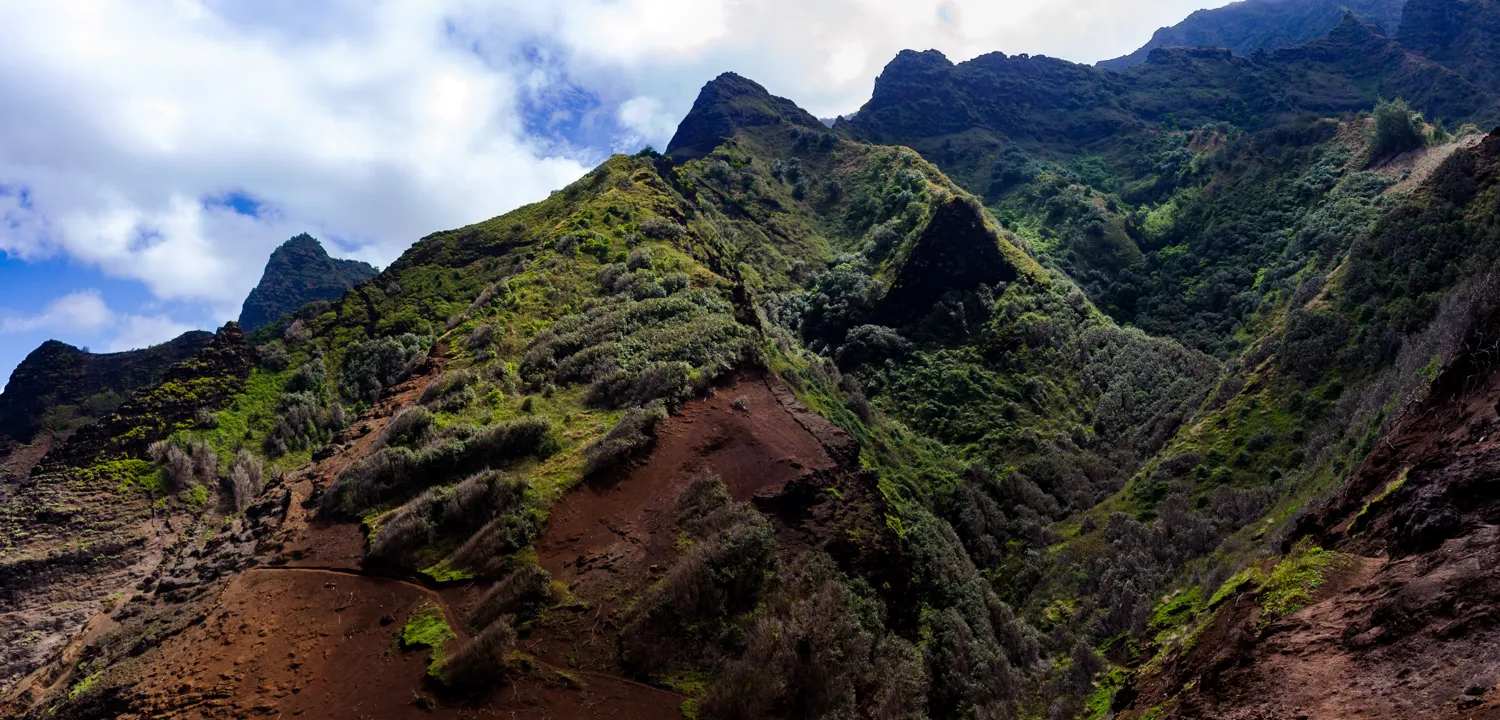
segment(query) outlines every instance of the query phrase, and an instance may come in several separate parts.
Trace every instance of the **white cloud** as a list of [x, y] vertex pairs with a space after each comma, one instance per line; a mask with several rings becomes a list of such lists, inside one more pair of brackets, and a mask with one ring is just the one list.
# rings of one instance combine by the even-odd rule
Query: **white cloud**
[[107, 337], [104, 346], [108, 353], [146, 347], [164, 342], [195, 328], [190, 325], [178, 322], [165, 314], [145, 315], [116, 313], [109, 307], [97, 289], [85, 289], [68, 293], [48, 303], [38, 314], [30, 316], [16, 315], [0, 318], [0, 334], [45, 333], [72, 339]]
[[[1130, 52], [1155, 30], [1214, 0], [568, 0], [554, 3], [465, 0], [294, 1], [165, 0], [0, 2], [0, 252], [26, 259], [64, 256], [143, 283], [157, 299], [195, 304], [219, 320], [233, 318], [273, 246], [305, 230], [362, 259], [387, 264], [417, 237], [484, 219], [541, 197], [578, 176], [610, 150], [665, 143], [704, 82], [727, 69], [746, 75], [822, 117], [852, 111], [867, 99], [880, 68], [902, 48], [938, 48], [957, 62], [990, 51], [1041, 53], [1089, 62]], [[253, 217], [205, 200], [239, 192], [260, 201], [263, 212]], [[527, 132], [573, 128], [588, 148]]]
[[116, 352], [147, 347], [165, 342], [197, 328], [185, 324], [179, 323], [164, 315], [143, 316], [137, 315], [130, 315], [122, 318], [118, 332], [113, 339], [109, 341], [106, 347], [109, 352]]
[[97, 290], [90, 289], [73, 292], [51, 301], [38, 315], [27, 317], [11, 317], [0, 320], [0, 332], [5, 334], [38, 331], [91, 334], [99, 331], [114, 321], [114, 315], [107, 306]]

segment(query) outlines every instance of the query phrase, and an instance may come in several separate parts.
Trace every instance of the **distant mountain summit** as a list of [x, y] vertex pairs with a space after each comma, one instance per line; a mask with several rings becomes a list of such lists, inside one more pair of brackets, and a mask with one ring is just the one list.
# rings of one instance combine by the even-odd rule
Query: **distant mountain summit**
[[1153, 50], [1174, 47], [1215, 47], [1228, 49], [1237, 55], [1247, 57], [1258, 50], [1272, 50], [1296, 46], [1323, 37], [1338, 26], [1347, 12], [1352, 12], [1363, 22], [1379, 26], [1385, 35], [1394, 36], [1402, 20], [1402, 12], [1407, 0], [1245, 0], [1215, 9], [1197, 11], [1179, 24], [1158, 30], [1146, 45], [1126, 56], [1098, 63], [1099, 67], [1120, 72], [1146, 62]]
[[239, 322], [245, 332], [252, 332], [267, 325], [313, 301], [338, 299], [351, 287], [374, 277], [379, 272], [372, 266], [361, 261], [334, 259], [328, 255], [319, 241], [304, 233], [290, 239], [272, 253], [260, 282], [244, 303]]
[[758, 83], [727, 71], [705, 85], [689, 113], [680, 124], [678, 130], [668, 145], [667, 154], [681, 160], [699, 158], [713, 151], [722, 141], [745, 129], [770, 126], [791, 125], [826, 133], [827, 125], [789, 100], [772, 95]]

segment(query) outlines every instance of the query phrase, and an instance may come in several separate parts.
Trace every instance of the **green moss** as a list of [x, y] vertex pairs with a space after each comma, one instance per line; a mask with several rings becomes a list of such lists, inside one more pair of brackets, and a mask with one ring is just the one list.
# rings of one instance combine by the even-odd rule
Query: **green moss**
[[1252, 566], [1241, 571], [1225, 581], [1210, 599], [1207, 607], [1212, 608], [1216, 607], [1225, 600], [1249, 586], [1258, 587], [1266, 582], [1266, 575], [1256, 567]]
[[1298, 545], [1291, 554], [1283, 558], [1272, 571], [1262, 588], [1261, 601], [1264, 614], [1262, 622], [1267, 622], [1293, 613], [1310, 603], [1315, 592], [1323, 583], [1327, 572], [1347, 565], [1351, 560], [1350, 556], [1330, 551], [1304, 542]]
[[1118, 667], [1111, 667], [1096, 680], [1094, 692], [1088, 697], [1083, 717], [1089, 720], [1098, 720], [1109, 716], [1114, 695], [1119, 688], [1123, 686], [1130, 673], [1125, 669]]
[[108, 482], [114, 483], [121, 494], [138, 493], [149, 497], [163, 495], [166, 490], [164, 481], [153, 464], [146, 460], [123, 458], [99, 463], [81, 471], [80, 479], [90, 484]]
[[80, 680], [71, 687], [68, 692], [68, 698], [71, 700], [76, 698], [89, 692], [95, 688], [103, 674], [103, 671], [98, 671], [87, 676]]
[[435, 602], [425, 601], [409, 616], [401, 634], [402, 646], [408, 648], [418, 648], [425, 647], [431, 649], [428, 671], [429, 676], [441, 677], [441, 668], [446, 659], [445, 651], [448, 643], [458, 637], [449, 624], [443, 608]]
[[475, 579], [476, 575], [472, 571], [451, 567], [445, 559], [419, 570], [421, 574], [439, 583], [459, 582]]
[[195, 508], [200, 508], [205, 505], [208, 497], [207, 489], [201, 485], [195, 485], [182, 496], [183, 500]]

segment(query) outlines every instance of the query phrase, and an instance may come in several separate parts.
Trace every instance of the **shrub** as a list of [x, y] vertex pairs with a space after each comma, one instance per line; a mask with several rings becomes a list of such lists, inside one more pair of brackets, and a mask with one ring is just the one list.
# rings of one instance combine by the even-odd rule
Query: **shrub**
[[1397, 153], [1406, 152], [1423, 146], [1426, 141], [1423, 118], [1421, 114], [1412, 110], [1408, 103], [1403, 99], [1398, 98], [1390, 101], [1383, 100], [1378, 103], [1373, 113], [1375, 124], [1372, 148], [1377, 154]]
[[697, 705], [702, 716], [732, 720], [757, 720], [779, 718], [871, 717], [897, 719], [925, 717], [926, 679], [920, 652], [911, 644], [886, 632], [880, 621], [883, 608], [868, 587], [860, 586], [842, 577], [826, 554], [809, 552], [781, 574], [748, 630], [745, 652], [727, 664]]
[[259, 348], [259, 359], [262, 366], [274, 372], [279, 372], [290, 365], [290, 355], [282, 341], [274, 341]]
[[505, 616], [516, 616], [524, 619], [533, 616], [551, 599], [551, 575], [534, 563], [522, 563], [482, 596], [476, 604], [469, 623], [475, 627], [485, 627]]
[[525, 493], [525, 484], [501, 472], [485, 471], [473, 475], [449, 488], [430, 488], [405, 504], [382, 523], [371, 545], [369, 556], [372, 560], [399, 565], [406, 564], [414, 552], [429, 544], [448, 538], [467, 538], [495, 518], [521, 511]]
[[751, 506], [734, 502], [721, 478], [715, 474], [699, 472], [692, 479], [675, 504], [674, 511], [678, 526], [695, 538], [706, 538], [747, 520], [747, 513], [757, 513]]
[[260, 459], [247, 451], [241, 450], [238, 454], [234, 465], [227, 480], [227, 491], [235, 511], [243, 511], [263, 491], [265, 484], [265, 468]]
[[341, 391], [348, 400], [360, 402], [375, 402], [384, 390], [397, 384], [409, 377], [412, 371], [426, 359], [426, 340], [416, 335], [408, 333], [397, 337], [386, 337], [353, 344], [347, 349], [342, 362], [340, 383]]
[[597, 380], [591, 385], [585, 399], [588, 404], [598, 407], [615, 408], [629, 406], [644, 406], [660, 399], [669, 405], [676, 406], [692, 394], [691, 380], [693, 368], [686, 362], [659, 362], [650, 364], [639, 372], [618, 371]]
[[295, 319], [287, 328], [283, 334], [284, 340], [291, 343], [299, 343], [304, 342], [311, 337], [311, 331], [306, 327], [306, 323], [301, 319]]
[[[729, 496], [717, 478], [703, 477], [694, 480], [692, 496], [680, 512], [688, 520], [718, 518], [724, 524], [690, 546], [659, 583], [651, 587], [637, 604], [624, 614], [620, 640], [622, 659], [636, 673], [651, 674], [686, 652], [707, 652], [710, 647], [723, 643], [727, 620], [758, 605], [775, 538], [771, 525], [761, 514], [748, 506], [725, 502]], [[698, 641], [687, 644], [664, 642], [673, 639]], [[713, 525], [701, 524], [698, 529], [709, 530]]]
[[627, 269], [632, 270], [650, 270], [653, 266], [653, 258], [650, 249], [646, 247], [637, 247], [630, 252], [626, 264]]
[[648, 238], [665, 241], [674, 241], [679, 240], [685, 236], [687, 232], [682, 226], [672, 221], [660, 218], [650, 218], [640, 223], [639, 230], [641, 234]]
[[155, 442], [148, 451], [159, 468], [166, 488], [170, 491], [179, 491], [192, 485], [195, 472], [192, 459], [175, 443], [169, 440]]
[[492, 347], [496, 339], [494, 326], [489, 324], [480, 324], [476, 326], [466, 342], [467, 347], [472, 351], [479, 351]]
[[376, 440], [373, 447], [377, 450], [389, 446], [403, 446], [418, 447], [424, 444], [433, 434], [435, 423], [432, 413], [422, 406], [407, 406], [400, 410], [388, 422]]
[[217, 414], [205, 408], [199, 408], [195, 414], [195, 422], [198, 427], [204, 429], [214, 429], [218, 427], [218, 418]]
[[484, 429], [465, 440], [455, 440], [422, 448], [388, 447], [362, 459], [344, 471], [323, 499], [322, 512], [357, 515], [367, 509], [454, 478], [492, 468], [499, 468], [530, 456], [544, 457], [556, 451], [556, 441], [552, 438], [550, 422], [543, 418], [527, 417]]
[[294, 372], [283, 389], [284, 393], [310, 393], [317, 397], [322, 397], [325, 391], [326, 377], [326, 365], [321, 357], [315, 357], [301, 364]]
[[583, 453], [586, 459], [585, 474], [591, 475], [617, 466], [651, 445], [655, 438], [655, 427], [657, 422], [666, 419], [668, 413], [661, 404], [653, 404], [644, 408], [632, 408], [626, 411], [618, 422], [607, 434], [584, 449]]
[[505, 679], [506, 659], [515, 643], [516, 635], [508, 618], [501, 617], [488, 625], [480, 634], [451, 652], [439, 670], [444, 681], [452, 687], [478, 689], [488, 687]]
[[814, 290], [807, 295], [806, 310], [802, 320], [802, 334], [809, 342], [820, 342], [837, 346], [843, 343], [849, 330], [865, 322], [881, 292], [881, 286], [862, 270], [848, 265], [842, 265], [819, 276]]
[[895, 330], [887, 327], [875, 325], [861, 325], [850, 330], [843, 345], [835, 355], [839, 368], [848, 371], [870, 363], [880, 363], [890, 359], [898, 359], [906, 355], [912, 348], [912, 344]]
[[423, 405], [432, 405], [466, 389], [478, 380], [477, 374], [469, 370], [459, 370], [444, 373], [429, 383], [424, 389], [419, 401]]
[[189, 445], [194, 474], [202, 484], [211, 485], [218, 477], [218, 458], [212, 447], [202, 440], [194, 440]]
[[274, 455], [284, 454], [289, 451], [300, 450], [325, 442], [333, 432], [344, 427], [346, 419], [342, 406], [336, 403], [325, 407], [315, 393], [304, 391], [284, 394], [278, 400], [278, 415], [266, 440], [267, 451]]

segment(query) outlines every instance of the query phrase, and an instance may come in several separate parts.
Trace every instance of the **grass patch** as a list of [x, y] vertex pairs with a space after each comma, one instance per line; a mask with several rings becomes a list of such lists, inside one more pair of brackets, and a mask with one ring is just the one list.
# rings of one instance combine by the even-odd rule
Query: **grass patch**
[[445, 650], [450, 641], [457, 639], [456, 633], [451, 629], [443, 609], [433, 601], [426, 601], [409, 616], [401, 634], [402, 646], [408, 649], [426, 647], [431, 649], [428, 674], [433, 677], [441, 677], [441, 669], [446, 658]]
[[1346, 566], [1351, 560], [1351, 556], [1330, 551], [1302, 542], [1274, 568], [1262, 589], [1261, 602], [1264, 613], [1263, 624], [1295, 612], [1307, 606], [1316, 590], [1324, 583], [1326, 572]]
[[103, 674], [103, 670], [91, 674], [85, 677], [73, 685], [68, 692], [68, 700], [76, 699], [76, 698], [89, 692], [95, 688]]

